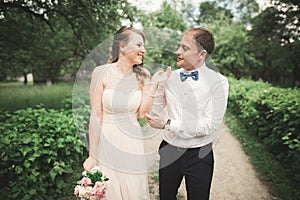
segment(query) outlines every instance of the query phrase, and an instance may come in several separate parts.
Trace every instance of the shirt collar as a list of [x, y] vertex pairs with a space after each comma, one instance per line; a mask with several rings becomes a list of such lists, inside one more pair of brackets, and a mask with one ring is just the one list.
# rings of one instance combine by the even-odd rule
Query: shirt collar
[[206, 67], [207, 69], [206, 63], [205, 65], [205, 61], [201, 66], [194, 70], [190, 71], [186, 71], [185, 69], [181, 68], [180, 72], [189, 73], [191, 73], [198, 70], [199, 72], [205, 69]]

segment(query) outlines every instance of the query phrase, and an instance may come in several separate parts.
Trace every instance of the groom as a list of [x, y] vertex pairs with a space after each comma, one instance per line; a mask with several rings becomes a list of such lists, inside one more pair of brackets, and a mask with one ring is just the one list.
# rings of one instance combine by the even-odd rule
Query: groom
[[[159, 150], [160, 157], [159, 180], [159, 186], [160, 200], [176, 200], [176, 196], [183, 177], [185, 178], [188, 200], [204, 200], [209, 199], [209, 196], [213, 173], [214, 163], [212, 144], [213, 140], [222, 124], [227, 105], [228, 93], [228, 81], [223, 75], [207, 67], [206, 63], [207, 59], [214, 49], [215, 45], [213, 34], [208, 30], [204, 28], [192, 28], [185, 33], [180, 43], [180, 46], [177, 52], [177, 64], [180, 68], [172, 72], [167, 82], [159, 87], [156, 93], [151, 113], [146, 115], [147, 121], [152, 127], [163, 130], [163, 140], [160, 145]], [[166, 115], [161, 114], [164, 108], [166, 111]]]

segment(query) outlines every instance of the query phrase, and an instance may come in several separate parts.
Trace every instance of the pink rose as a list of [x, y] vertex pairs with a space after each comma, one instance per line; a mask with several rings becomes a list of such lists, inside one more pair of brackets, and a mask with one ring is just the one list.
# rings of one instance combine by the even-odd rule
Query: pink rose
[[97, 181], [94, 186], [93, 189], [92, 194], [93, 198], [100, 198], [100, 199], [104, 198], [106, 189], [105, 186], [106, 185], [102, 182]]
[[87, 186], [92, 184], [92, 183], [91, 179], [87, 177], [83, 177], [79, 183], [80, 185]]
[[104, 182], [96, 181], [94, 187], [95, 188], [101, 189], [105, 188], [105, 186]]

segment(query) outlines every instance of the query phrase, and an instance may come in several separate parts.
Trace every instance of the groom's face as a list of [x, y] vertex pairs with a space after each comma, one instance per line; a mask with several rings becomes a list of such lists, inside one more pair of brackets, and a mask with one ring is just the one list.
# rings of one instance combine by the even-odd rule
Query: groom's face
[[177, 55], [177, 66], [178, 66], [188, 71], [190, 71], [196, 69], [198, 66], [199, 68], [200, 57], [200, 53], [202, 52], [199, 52], [192, 33], [186, 33], [183, 37], [180, 43], [180, 46], [176, 53]]

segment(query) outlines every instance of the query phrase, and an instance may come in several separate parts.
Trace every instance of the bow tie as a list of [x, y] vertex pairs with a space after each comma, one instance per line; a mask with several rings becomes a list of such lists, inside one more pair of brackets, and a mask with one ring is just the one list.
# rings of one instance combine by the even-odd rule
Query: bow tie
[[184, 81], [189, 77], [190, 77], [194, 80], [196, 80], [194, 81], [198, 80], [199, 76], [198, 71], [193, 71], [195, 72], [189, 73], [180, 72], [180, 76], [182, 83]]

